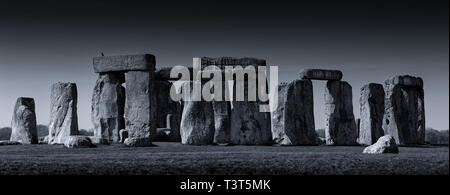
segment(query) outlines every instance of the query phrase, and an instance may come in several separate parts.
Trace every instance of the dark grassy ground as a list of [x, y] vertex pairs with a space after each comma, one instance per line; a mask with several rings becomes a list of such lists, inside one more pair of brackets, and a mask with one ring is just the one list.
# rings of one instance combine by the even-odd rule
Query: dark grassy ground
[[400, 154], [392, 154], [372, 155], [362, 154], [363, 147], [321, 146], [280, 147], [274, 146], [188, 146], [175, 143], [158, 142], [155, 147], [141, 148], [131, 148], [120, 145], [100, 146], [96, 148], [76, 149], [67, 149], [60, 145], [34, 145], [0, 146], [0, 175], [19, 174], [101, 174], [128, 174], [137, 175], [146, 174], [244, 174], [248, 175], [287, 174], [334, 174], [415, 174], [449, 174], [449, 146], [439, 147], [400, 147]]

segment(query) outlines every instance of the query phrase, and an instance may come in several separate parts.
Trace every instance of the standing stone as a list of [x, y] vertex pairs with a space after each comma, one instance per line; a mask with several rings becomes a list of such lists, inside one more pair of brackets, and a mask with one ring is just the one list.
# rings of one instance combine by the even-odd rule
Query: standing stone
[[423, 95], [423, 80], [419, 77], [414, 77], [407, 75], [403, 76], [396, 76], [389, 78], [385, 81], [385, 91], [386, 95], [385, 102], [385, 112], [383, 120], [383, 125], [384, 133], [393, 136], [398, 145], [407, 145], [422, 144], [424, 143], [425, 129], [425, 117]]
[[[214, 112], [212, 102], [208, 101], [196, 101], [186, 100], [184, 104], [182, 115], [180, 130], [181, 134], [181, 144], [198, 145], [204, 145], [213, 144], [214, 138], [215, 127], [214, 122]], [[192, 86], [192, 82], [183, 83], [183, 87], [191, 87], [191, 98], [198, 94], [195, 93], [202, 93], [199, 91], [197, 92], [193, 90]]]
[[278, 89], [278, 107], [272, 114], [272, 135], [274, 142], [283, 145], [316, 145], [316, 137], [314, 120], [313, 97], [313, 93], [312, 82], [309, 80], [296, 80], [286, 85], [280, 85]]
[[[267, 102], [263, 102], [258, 99], [255, 101], [248, 101], [248, 80], [243, 80], [244, 84], [244, 91], [245, 101], [233, 101], [231, 106], [230, 123], [226, 120], [228, 116], [225, 111], [228, 106], [227, 103], [221, 103], [215, 107], [220, 107], [215, 113], [215, 117], [218, 122], [216, 130], [216, 143], [225, 142], [228, 140], [227, 131], [229, 131], [229, 139], [231, 144], [242, 145], [263, 145], [272, 143], [272, 138], [270, 125], [271, 121], [269, 112], [260, 112], [260, 105], [267, 105]], [[221, 70], [225, 70], [225, 66], [233, 66], [231, 67], [241, 66], [244, 68], [248, 66], [253, 66], [256, 71], [256, 82], [257, 80], [258, 66], [266, 66], [266, 61], [262, 59], [250, 58], [240, 58], [226, 57], [214, 58], [202, 57], [204, 58], [194, 59], [194, 62], [199, 62], [202, 68], [212, 65], [218, 66]], [[234, 82], [236, 86], [236, 81], [244, 78], [236, 78]], [[233, 94], [236, 95], [236, 87], [235, 85]], [[225, 125], [231, 124], [229, 128]]]
[[361, 88], [360, 105], [360, 113], [361, 117], [359, 129], [359, 134], [358, 143], [364, 145], [370, 145], [376, 142], [378, 138], [384, 135], [384, 132], [382, 126], [383, 122], [384, 110], [384, 101], [385, 95], [383, 87], [381, 84], [371, 83], [366, 85]]
[[124, 143], [129, 146], [141, 147], [142, 146], [151, 146], [153, 138], [156, 136], [156, 97], [154, 89], [154, 71], [130, 71], [125, 74], [126, 88], [125, 123], [126, 130], [128, 131], [128, 137]]
[[222, 101], [217, 101], [213, 100], [213, 105], [215, 122], [215, 126], [214, 143], [217, 144], [226, 144], [230, 143], [230, 139], [231, 117], [231, 102], [229, 101], [225, 101], [226, 99], [226, 87], [228, 86], [228, 82], [224, 81], [222, 84], [222, 94], [223, 96]]
[[356, 126], [353, 112], [352, 97], [352, 88], [347, 82], [343, 81], [328, 81], [326, 85], [325, 92], [325, 104], [326, 124], [325, 131], [326, 141], [327, 145], [355, 145], [356, 143], [358, 133]]
[[49, 137], [49, 144], [64, 144], [65, 141], [69, 136], [78, 134], [77, 109], [77, 88], [75, 83], [65, 83], [59, 82], [52, 85], [51, 94], [50, 110]]
[[171, 131], [168, 136], [168, 141], [178, 142], [181, 140], [180, 133], [181, 111], [182, 113], [181, 105], [180, 103], [172, 100], [170, 96], [170, 90], [173, 84], [168, 81], [158, 80], [155, 81], [155, 93], [157, 97], [156, 120], [156, 128], [166, 128]]
[[38, 142], [36, 122], [35, 106], [34, 99], [30, 98], [21, 97], [17, 99], [14, 109], [11, 125], [11, 130], [12, 128], [11, 134], [10, 141], [15, 141], [19, 142], [23, 144], [37, 144]]
[[99, 138], [101, 143], [111, 143], [120, 141], [119, 130], [124, 128], [125, 124], [123, 116], [124, 115], [125, 93], [125, 88], [121, 85], [124, 81], [124, 74], [120, 72], [113, 72], [109, 73], [100, 73], [95, 86], [92, 98], [91, 117], [94, 127], [94, 137]]

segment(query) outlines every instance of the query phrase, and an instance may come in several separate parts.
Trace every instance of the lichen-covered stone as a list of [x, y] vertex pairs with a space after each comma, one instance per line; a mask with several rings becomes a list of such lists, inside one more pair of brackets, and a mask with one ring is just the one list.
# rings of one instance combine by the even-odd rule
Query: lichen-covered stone
[[30, 98], [21, 97], [17, 99], [14, 109], [11, 125], [11, 134], [10, 141], [17, 141], [23, 144], [37, 144], [38, 142], [36, 122], [35, 106], [34, 99]]
[[286, 85], [280, 85], [278, 89], [278, 107], [272, 114], [272, 135], [274, 142], [283, 145], [316, 145], [316, 136], [314, 120], [313, 97], [313, 93], [312, 82], [309, 80], [296, 80]]
[[68, 137], [72, 135], [78, 135], [77, 107], [77, 88], [75, 83], [63, 83], [59, 82], [52, 85], [51, 94], [51, 99], [50, 103], [51, 107], [49, 129], [49, 144], [63, 144]]
[[383, 85], [374, 83], [369, 84], [365, 85], [361, 88], [360, 105], [360, 111], [361, 119], [359, 122], [359, 132], [358, 143], [364, 145], [370, 145], [376, 142], [378, 138], [384, 135], [384, 132], [382, 126], [383, 122], [384, 110], [384, 101], [385, 95]]
[[326, 125], [325, 129], [326, 141], [327, 145], [355, 145], [356, 143], [358, 134], [356, 126], [353, 112], [352, 95], [352, 88], [347, 82], [343, 81], [328, 81], [326, 85], [325, 92], [325, 103]]

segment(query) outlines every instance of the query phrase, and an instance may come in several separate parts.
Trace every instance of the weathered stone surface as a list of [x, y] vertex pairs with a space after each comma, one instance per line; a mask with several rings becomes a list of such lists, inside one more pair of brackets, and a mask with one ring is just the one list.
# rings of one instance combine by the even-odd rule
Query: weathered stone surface
[[52, 85], [51, 94], [51, 101], [50, 103], [51, 107], [49, 129], [49, 144], [64, 144], [65, 141], [69, 136], [78, 134], [77, 107], [77, 88], [75, 83], [63, 83], [59, 82]]
[[341, 71], [337, 70], [333, 70], [317, 69], [305, 69], [301, 71], [300, 75], [300, 79], [306, 79], [325, 80], [341, 80], [343, 75]]
[[68, 148], [84, 148], [95, 147], [91, 140], [88, 136], [68, 136], [64, 143], [64, 146]]
[[140, 55], [129, 55], [111, 56], [93, 57], [93, 63], [94, 71], [97, 73], [107, 72], [128, 71], [155, 71], [155, 56], [148, 54], [142, 54]]
[[16, 141], [2, 140], [4, 141], [0, 141], [0, 146], [15, 145], [20, 145], [23, 143]]
[[125, 139], [129, 138], [128, 137], [128, 131], [124, 129], [122, 129], [119, 131], [120, 143], [124, 143]]
[[36, 122], [35, 106], [34, 99], [30, 98], [21, 97], [17, 99], [14, 109], [11, 124], [11, 134], [10, 141], [17, 141], [23, 144], [37, 144], [38, 142]]
[[406, 86], [423, 88], [423, 82], [422, 78], [409, 75], [397, 75], [395, 76], [389, 77], [389, 78], [385, 80], [385, 85], [399, 85]]
[[278, 89], [278, 107], [272, 114], [272, 135], [274, 142], [283, 145], [316, 145], [316, 136], [314, 120], [313, 97], [313, 93], [312, 82], [309, 80], [296, 80], [286, 85], [280, 85]]
[[374, 83], [369, 84], [365, 85], [361, 88], [360, 105], [360, 114], [361, 118], [360, 122], [358, 143], [364, 145], [370, 145], [376, 142], [378, 138], [384, 135], [384, 132], [382, 126], [383, 122], [384, 110], [384, 101], [385, 95], [383, 85]]
[[328, 81], [326, 85], [325, 92], [325, 104], [326, 124], [325, 131], [326, 141], [327, 145], [355, 145], [357, 138], [358, 134], [356, 126], [353, 112], [352, 95], [352, 88], [347, 82], [343, 81]]
[[178, 142], [181, 140], [180, 133], [180, 128], [182, 108], [180, 103], [172, 100], [170, 96], [170, 90], [172, 86], [172, 83], [167, 81], [161, 81], [158, 80], [154, 81], [155, 85], [155, 93], [157, 97], [156, 120], [156, 128], [167, 128], [171, 130], [169, 134], [170, 138], [165, 141], [173, 141]]
[[123, 117], [124, 113], [125, 99], [125, 88], [121, 85], [124, 81], [124, 74], [120, 72], [113, 72], [111, 73], [101, 73], [98, 78], [93, 92], [92, 98], [91, 115], [91, 119], [94, 126], [94, 136], [98, 137], [104, 141], [100, 142], [108, 143], [119, 142], [119, 130], [125, 128], [125, 122]]
[[130, 71], [125, 74], [126, 87], [125, 124], [128, 134], [128, 143], [126, 140], [124, 144], [131, 146], [151, 146], [151, 140], [153, 140], [156, 135], [156, 110], [157, 106], [156, 104], [157, 100], [154, 88], [154, 72], [138, 71]]
[[[184, 104], [182, 115], [180, 130], [181, 136], [181, 144], [198, 145], [204, 145], [213, 144], [215, 128], [214, 119], [214, 112], [212, 102], [206, 101], [194, 101], [186, 100]], [[191, 98], [196, 95], [196, 91], [192, 90], [192, 82], [183, 83], [183, 87], [191, 87]]]
[[[384, 86], [386, 95], [385, 100], [385, 112], [383, 120], [383, 125], [384, 133], [393, 136], [398, 145], [407, 145], [422, 144], [424, 143], [425, 129], [425, 117], [423, 95], [423, 90], [420, 86], [414, 85], [409, 85], [391, 84], [391, 81], [386, 81]], [[398, 78], [402, 78], [402, 76], [397, 76]]]
[[228, 101], [213, 101], [214, 116], [215, 124], [214, 143], [217, 144], [226, 144], [230, 142], [230, 138], [231, 118], [231, 103]]
[[380, 137], [376, 143], [367, 147], [363, 150], [363, 153], [372, 154], [391, 153], [398, 153], [399, 151], [395, 140], [392, 136], [388, 135], [386, 135], [381, 137]]

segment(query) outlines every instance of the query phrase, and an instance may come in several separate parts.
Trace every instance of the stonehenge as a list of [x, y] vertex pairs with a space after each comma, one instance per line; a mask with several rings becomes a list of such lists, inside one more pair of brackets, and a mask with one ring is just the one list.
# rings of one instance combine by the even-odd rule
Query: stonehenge
[[[261, 105], [268, 103], [258, 97], [254, 100], [250, 98], [250, 93], [256, 86], [250, 85], [250, 79], [260, 82], [268, 82], [246, 73], [239, 75], [234, 72], [232, 78], [224, 77], [229, 66], [234, 67], [239, 65], [253, 68], [266, 67], [266, 60], [255, 58], [207, 57], [193, 58], [194, 66], [188, 68], [189, 74], [193, 76], [194, 70], [213, 65], [218, 67], [223, 78], [221, 88], [224, 99], [197, 100], [193, 97], [206, 95], [192, 89], [198, 81], [202, 87], [210, 83], [211, 79], [205, 79], [184, 81], [180, 86], [172, 81], [179, 79], [170, 77], [171, 68], [167, 67], [156, 68], [155, 57], [149, 53], [140, 55], [106, 56], [93, 58], [93, 67], [98, 76], [92, 92], [91, 119], [94, 129], [94, 136], [81, 136], [78, 131], [77, 98], [77, 87], [75, 83], [56, 82], [51, 88], [48, 144], [65, 144], [67, 148], [82, 147], [91, 147], [95, 144], [109, 144], [120, 143], [135, 147], [152, 146], [154, 141], [169, 141], [192, 145], [228, 144], [233, 145], [316, 145], [323, 141], [328, 145], [374, 145], [395, 141], [397, 145], [407, 145], [424, 144], [425, 128], [425, 118], [423, 80], [419, 77], [404, 75], [393, 76], [385, 80], [384, 85], [376, 83], [368, 83], [361, 88], [359, 100], [360, 118], [356, 119], [353, 113], [352, 86], [347, 82], [342, 80], [343, 74], [340, 70], [308, 69], [302, 70], [298, 79], [278, 85], [277, 108], [271, 112], [261, 112]], [[14, 108], [11, 124], [12, 130], [10, 139], [11, 143], [38, 144], [34, 98], [19, 97]], [[313, 86], [312, 80], [326, 80], [324, 96], [326, 122], [325, 127], [325, 140], [320, 140], [315, 133]], [[171, 97], [171, 92], [174, 88], [177, 93], [188, 90], [192, 92], [188, 100], [174, 101]], [[244, 100], [236, 100], [238, 94], [243, 93]], [[209, 92], [214, 97], [216, 84]], [[243, 84], [242, 92], [237, 85]]]
[[382, 126], [383, 122], [384, 110], [384, 101], [385, 93], [383, 87], [383, 85], [375, 83], [371, 83], [364, 85], [361, 89], [360, 100], [360, 120], [357, 121], [358, 129], [359, 130], [358, 143], [362, 145], [370, 145], [375, 143], [384, 133]]
[[65, 83], [59, 82], [52, 85], [51, 92], [51, 98], [50, 105], [51, 107], [49, 129], [49, 137], [48, 144], [64, 144], [65, 141], [69, 136], [78, 134], [77, 104], [77, 88], [75, 83]]
[[272, 133], [274, 142], [283, 145], [316, 145], [316, 137], [314, 120], [313, 93], [312, 82], [309, 80], [296, 80], [284, 85], [279, 85], [278, 92], [278, 105], [276, 110], [272, 112]]
[[36, 122], [35, 105], [33, 98], [19, 97], [16, 102], [13, 113], [11, 124], [11, 134], [10, 141], [15, 141], [19, 142], [23, 144], [37, 144], [38, 142]]
[[415, 77], [407, 75], [399, 75], [388, 78], [385, 82], [384, 85], [386, 95], [385, 96], [385, 110], [383, 120], [383, 125], [384, 133], [393, 136], [398, 145], [405, 145], [424, 144], [425, 132], [425, 118], [424, 101], [423, 80], [419, 77]]

